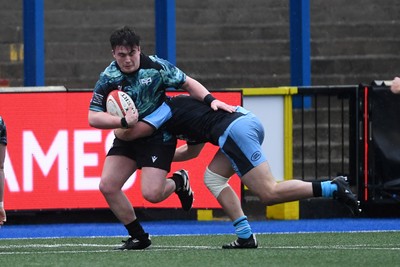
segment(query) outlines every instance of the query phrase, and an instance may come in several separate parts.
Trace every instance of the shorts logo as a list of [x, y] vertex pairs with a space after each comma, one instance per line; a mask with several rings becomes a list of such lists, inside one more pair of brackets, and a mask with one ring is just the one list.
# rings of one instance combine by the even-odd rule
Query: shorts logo
[[146, 85], [147, 85], [151, 84], [152, 81], [151, 77], [147, 77], [149, 78], [140, 79], [140, 83]]
[[156, 161], [158, 157], [157, 156], [153, 156], [151, 157], [152, 159], [153, 164], [155, 161]]
[[261, 155], [261, 152], [259, 151], [257, 151], [253, 153], [251, 157], [252, 162], [253, 161], [256, 161], [260, 159]]

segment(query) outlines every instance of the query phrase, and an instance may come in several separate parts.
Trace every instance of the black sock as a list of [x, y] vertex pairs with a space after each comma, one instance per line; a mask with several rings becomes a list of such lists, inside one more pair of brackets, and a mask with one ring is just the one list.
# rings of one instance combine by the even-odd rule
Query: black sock
[[313, 193], [314, 197], [322, 197], [322, 191], [321, 182], [312, 182]]
[[180, 191], [183, 185], [182, 182], [182, 177], [179, 175], [174, 174], [172, 177], [169, 178], [172, 179], [175, 183], [176, 187], [175, 192], [176, 192]]
[[139, 219], [135, 219], [134, 221], [126, 225], [125, 226], [125, 227], [128, 231], [129, 235], [133, 238], [137, 238], [142, 236], [146, 233], [145, 232], [138, 220]]

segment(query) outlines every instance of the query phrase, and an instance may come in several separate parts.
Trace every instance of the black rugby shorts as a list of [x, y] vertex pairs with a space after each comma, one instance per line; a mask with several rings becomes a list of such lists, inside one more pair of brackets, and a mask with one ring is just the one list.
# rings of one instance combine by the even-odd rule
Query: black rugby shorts
[[158, 142], [153, 142], [147, 139], [143, 140], [141, 139], [137, 141], [131, 141], [127, 142], [116, 138], [115, 137], [114, 142], [112, 147], [107, 154], [107, 156], [114, 155], [120, 155], [125, 156], [135, 161], [136, 161], [137, 167], [140, 169], [144, 167], [152, 167], [161, 169], [165, 170], [169, 173], [176, 147], [176, 139], [170, 140], [167, 142], [162, 143]]

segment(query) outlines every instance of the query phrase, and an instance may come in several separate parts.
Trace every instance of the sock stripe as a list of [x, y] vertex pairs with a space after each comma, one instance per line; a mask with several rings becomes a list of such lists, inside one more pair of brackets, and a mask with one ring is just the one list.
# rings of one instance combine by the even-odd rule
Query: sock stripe
[[234, 228], [235, 226], [235, 232], [239, 238], [244, 239], [248, 239], [252, 234], [252, 230], [249, 224], [246, 216], [242, 216], [233, 222]]
[[247, 216], [242, 216], [240, 217], [233, 222], [233, 224], [235, 227], [241, 222], [245, 220], [247, 220]]

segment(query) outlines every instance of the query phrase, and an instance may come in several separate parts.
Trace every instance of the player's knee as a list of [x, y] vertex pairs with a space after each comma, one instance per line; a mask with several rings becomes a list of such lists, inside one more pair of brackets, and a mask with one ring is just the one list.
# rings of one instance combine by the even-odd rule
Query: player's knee
[[266, 184], [265, 183], [254, 185], [254, 184], [248, 187], [259, 199], [260, 202], [265, 205], [273, 205], [278, 203], [280, 197], [277, 191], [276, 190], [276, 184], [278, 183], [274, 182], [276, 183], [272, 183]]
[[158, 203], [162, 201], [163, 199], [163, 190], [162, 190], [155, 188], [150, 189], [152, 190], [142, 189], [142, 194], [144, 199], [152, 203]]
[[224, 177], [213, 172], [209, 170], [207, 166], [204, 176], [204, 182], [207, 187], [213, 195], [217, 198], [224, 188], [228, 187], [228, 178]]
[[106, 182], [102, 179], [99, 184], [99, 188], [100, 192], [104, 195], [108, 195], [113, 193], [113, 191], [115, 191], [110, 184]]
[[280, 203], [279, 198], [279, 196], [275, 194], [274, 190], [270, 189], [267, 189], [261, 193], [257, 194], [261, 203], [268, 206], [273, 205]]
[[102, 177], [101, 181], [100, 179], [99, 188], [100, 192], [104, 195], [111, 195], [117, 193], [121, 190], [121, 187], [117, 186], [116, 184], [111, 182], [110, 179], [105, 179], [107, 178]]
[[147, 194], [143, 194], [143, 198], [151, 203], [159, 203], [161, 201], [159, 195], [157, 195], [150, 193], [145, 193]]

